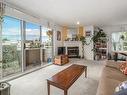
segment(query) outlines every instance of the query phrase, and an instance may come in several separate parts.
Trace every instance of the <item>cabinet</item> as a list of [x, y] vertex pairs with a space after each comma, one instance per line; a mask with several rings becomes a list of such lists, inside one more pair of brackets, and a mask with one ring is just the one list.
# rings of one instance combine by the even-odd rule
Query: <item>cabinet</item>
[[41, 64], [40, 57], [40, 48], [29, 48], [31, 49], [26, 49], [26, 66], [33, 65], [37, 65]]

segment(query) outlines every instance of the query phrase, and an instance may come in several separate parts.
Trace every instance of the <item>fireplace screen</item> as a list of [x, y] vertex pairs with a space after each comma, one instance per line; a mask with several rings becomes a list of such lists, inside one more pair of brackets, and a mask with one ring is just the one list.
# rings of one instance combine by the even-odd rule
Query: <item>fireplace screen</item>
[[79, 57], [79, 47], [67, 47], [68, 55], [70, 57]]

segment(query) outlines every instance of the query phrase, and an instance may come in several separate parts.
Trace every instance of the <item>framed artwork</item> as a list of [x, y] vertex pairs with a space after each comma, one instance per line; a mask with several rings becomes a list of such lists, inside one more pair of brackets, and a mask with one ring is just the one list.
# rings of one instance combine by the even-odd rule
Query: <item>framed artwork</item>
[[57, 40], [60, 41], [61, 41], [61, 31], [57, 31]]
[[91, 31], [86, 31], [86, 37], [90, 37], [91, 35]]

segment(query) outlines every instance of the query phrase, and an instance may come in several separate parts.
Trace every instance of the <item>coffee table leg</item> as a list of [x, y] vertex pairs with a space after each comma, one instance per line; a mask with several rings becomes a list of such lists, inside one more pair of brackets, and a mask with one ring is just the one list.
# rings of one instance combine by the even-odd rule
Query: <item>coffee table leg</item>
[[87, 79], [87, 66], [85, 69], [85, 76]]
[[67, 90], [64, 90], [64, 95], [67, 95]]
[[48, 95], [50, 95], [50, 83], [48, 81], [47, 83]]

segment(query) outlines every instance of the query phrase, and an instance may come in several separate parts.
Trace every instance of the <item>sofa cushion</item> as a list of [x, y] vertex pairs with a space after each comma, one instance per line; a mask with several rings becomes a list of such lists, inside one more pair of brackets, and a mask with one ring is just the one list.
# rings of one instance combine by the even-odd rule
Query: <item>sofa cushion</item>
[[123, 62], [119, 62], [113, 61], [109, 60], [111, 61], [107, 61], [105, 66], [112, 68], [117, 69], [119, 70], [120, 68], [120, 64], [124, 63]]
[[99, 79], [99, 84], [96, 95], [113, 95], [115, 91], [115, 88], [122, 82], [126, 80], [127, 80], [127, 76], [122, 73], [119, 69], [119, 64], [120, 66], [121, 62], [107, 61], [106, 65], [103, 69], [100, 80]]
[[112, 79], [106, 77], [102, 77], [100, 81], [99, 80], [99, 85], [97, 90], [97, 94], [95, 95], [113, 95], [115, 90], [115, 87], [120, 83], [122, 83], [120, 81]]
[[126, 80], [127, 80], [127, 76], [122, 73], [118, 68], [119, 68], [119, 63], [109, 62], [111, 63], [107, 63], [105, 67], [104, 67], [101, 75], [101, 79], [99, 81], [99, 85], [97, 90], [97, 94], [95, 95], [113, 95], [115, 91], [115, 88], [122, 82]]
[[119, 70], [125, 74], [126, 76], [127, 74], [127, 61], [121, 62], [119, 62], [107, 61], [106, 65], [104, 66], [112, 68]]
[[125, 75], [120, 71], [116, 69], [108, 67], [106, 67], [103, 69], [102, 76], [103, 77], [105, 77], [116, 80], [121, 81], [121, 82], [127, 80], [127, 76]]

